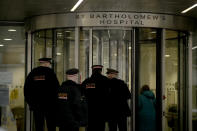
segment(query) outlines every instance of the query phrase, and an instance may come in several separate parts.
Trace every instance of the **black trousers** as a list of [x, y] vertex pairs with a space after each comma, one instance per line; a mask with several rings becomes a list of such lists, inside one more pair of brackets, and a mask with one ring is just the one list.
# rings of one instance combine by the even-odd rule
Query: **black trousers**
[[79, 131], [79, 127], [59, 127], [59, 131]]
[[119, 130], [120, 131], [127, 131], [127, 117], [123, 116], [122, 116], [109, 120], [108, 124], [109, 122], [109, 131], [117, 131], [117, 126]]
[[88, 118], [88, 122], [87, 131], [105, 131], [105, 121], [101, 119], [92, 118], [94, 119], [90, 118]]
[[36, 131], [44, 131], [44, 124], [46, 119], [47, 128], [48, 130], [46, 131], [56, 131], [55, 118], [54, 113], [55, 115], [55, 113], [51, 111], [35, 110], [34, 109], [33, 114], [34, 114], [35, 126]]

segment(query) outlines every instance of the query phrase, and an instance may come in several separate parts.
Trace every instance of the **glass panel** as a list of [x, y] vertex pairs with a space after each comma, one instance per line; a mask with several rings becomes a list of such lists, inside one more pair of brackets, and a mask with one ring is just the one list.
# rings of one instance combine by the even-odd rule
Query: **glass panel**
[[123, 30], [118, 30], [112, 29], [110, 30], [94, 30], [93, 33], [93, 64], [100, 64], [104, 66], [104, 68], [103, 72], [106, 72], [106, 68], [111, 68], [115, 69], [119, 71], [119, 78], [124, 79], [122, 80], [128, 81], [129, 54], [129, 48], [131, 44], [131, 31]]
[[38, 60], [39, 58], [43, 57], [47, 57], [52, 58], [52, 30], [46, 30], [37, 32], [33, 35], [33, 39], [34, 53], [33, 52], [34, 56], [34, 67], [37, 67], [39, 65]]
[[165, 57], [165, 97], [166, 95], [165, 104], [165, 110], [166, 114], [165, 119], [165, 129], [166, 131], [177, 130], [178, 128], [178, 102], [179, 104], [178, 93], [178, 33], [174, 31], [166, 30], [166, 38]]
[[46, 30], [46, 57], [52, 58], [52, 30]]
[[63, 35], [64, 31], [62, 30], [57, 30], [56, 34], [57, 40], [56, 55], [56, 68], [57, 66], [56, 70], [56, 74], [60, 83], [62, 83], [64, 80], [64, 71], [65, 73], [64, 68], [64, 54], [63, 56], [64, 43], [63, 45], [64, 41]]
[[156, 30], [147, 28], [148, 29], [140, 29], [139, 32], [140, 36], [139, 40], [140, 48], [140, 82], [140, 87], [141, 87], [146, 84], [148, 84], [149, 85], [151, 90], [155, 93], [156, 93]]
[[193, 125], [192, 130], [195, 131], [197, 130], [197, 32], [196, 30], [193, 34], [193, 40], [192, 44], [193, 42], [192, 55], [192, 79], [193, 77], [192, 82], [192, 127]]
[[[23, 89], [25, 73], [25, 35], [24, 28], [19, 26], [0, 26], [0, 126], [6, 128], [6, 130], [11, 131], [24, 131], [24, 100]], [[12, 31], [13, 32], [8, 31], [8, 29], [12, 29]], [[5, 38], [8, 39], [8, 38], [13, 40], [5, 40]], [[13, 31], [14, 28], [15, 31]]]
[[80, 80], [81, 82], [87, 78], [89, 73], [89, 45], [90, 43], [89, 36], [90, 38], [89, 34], [89, 30], [82, 30], [84, 31], [80, 31], [80, 36], [79, 51], [79, 69], [81, 74], [81, 78]]
[[165, 97], [166, 95], [165, 104], [165, 124], [165, 130], [168, 131], [172, 131], [170, 130], [177, 131], [183, 131], [188, 128], [187, 127], [187, 119], [185, 110], [187, 109], [187, 102], [186, 104], [187, 99], [186, 96], [187, 90], [185, 86], [186, 84], [186, 54], [185, 50], [186, 42], [187, 39], [186, 34], [179, 32], [181, 33], [175, 32], [177, 31], [166, 30], [166, 37], [165, 58]]
[[103, 48], [103, 43], [110, 40], [109, 39], [108, 33], [105, 29], [104, 31], [102, 30], [94, 30], [93, 33], [93, 65], [95, 65], [99, 64], [103, 65], [102, 60], [103, 54], [103, 50], [102, 46]]
[[37, 67], [39, 65], [38, 60], [40, 58], [45, 56], [45, 31], [42, 31], [34, 33], [33, 38], [33, 45], [34, 53], [33, 51], [34, 57], [33, 57], [34, 59], [34, 67]]
[[74, 29], [59, 29], [56, 34], [57, 38], [57, 69], [57, 73], [56, 71], [60, 84], [63, 80], [64, 82], [64, 74], [66, 70], [70, 68], [74, 68], [75, 66], [75, 33]]
[[136, 88], [137, 94], [135, 95], [139, 97], [135, 98], [138, 99], [137, 108], [136, 128], [140, 131], [143, 130], [148, 130], [155, 131], [156, 129], [156, 111], [155, 107], [156, 101], [156, 54], [156, 31], [155, 29], [147, 28], [139, 28], [139, 33], [136, 35], [139, 35], [139, 40], [136, 46], [136, 52], [137, 50], [136, 57], [136, 63], [138, 67], [136, 67], [137, 71], [136, 70], [137, 75], [137, 79]]

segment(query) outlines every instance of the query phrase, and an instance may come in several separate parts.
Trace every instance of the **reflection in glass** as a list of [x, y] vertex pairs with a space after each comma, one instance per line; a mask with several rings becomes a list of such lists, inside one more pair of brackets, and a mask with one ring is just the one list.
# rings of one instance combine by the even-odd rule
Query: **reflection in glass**
[[56, 73], [59, 81], [61, 84], [64, 80], [64, 72], [65, 72], [63, 67], [64, 67], [63, 52], [63, 46], [64, 48], [63, 43], [63, 37], [62, 32], [64, 31], [60, 30], [57, 30], [56, 35], [57, 41], [56, 45], [57, 43], [56, 52]]
[[45, 56], [45, 31], [39, 31], [41, 32], [36, 32], [33, 36], [33, 41], [34, 45], [33, 43], [34, 49], [34, 53], [33, 51], [34, 58], [33, 56], [34, 60], [34, 67], [37, 67], [39, 65], [38, 60], [40, 58]]
[[37, 67], [39, 65], [38, 60], [39, 58], [43, 57], [47, 57], [52, 58], [52, 30], [43, 30], [45, 31], [40, 31], [35, 33], [33, 36], [33, 40], [34, 52], [33, 51], [34, 58], [33, 56], [34, 60], [34, 67]]
[[104, 66], [104, 70], [102, 71], [106, 72], [106, 68], [111, 68], [115, 69], [119, 71], [119, 78], [120, 78], [128, 82], [129, 70], [129, 52], [131, 51], [129, 47], [131, 47], [131, 31], [123, 30], [118, 30], [112, 29], [110, 30], [93, 30], [93, 64], [101, 64]]
[[165, 130], [167, 131], [176, 130], [174, 129], [178, 130], [178, 88], [178, 65], [178, 33], [176, 32], [167, 30], [166, 33], [166, 37], [165, 56], [165, 97], [166, 95], [165, 104], [165, 110], [166, 114], [165, 121]]
[[46, 30], [46, 52], [45, 50], [46, 54], [46, 57], [52, 58], [52, 30]]
[[165, 104], [165, 113], [166, 111], [165, 120], [165, 130], [168, 131], [174, 130], [175, 131], [182, 131], [187, 128], [187, 119], [185, 109], [186, 111], [186, 103], [185, 103], [187, 99], [186, 96], [187, 92], [186, 83], [186, 54], [185, 50], [186, 42], [187, 38], [185, 33], [173, 31], [171, 30], [166, 30], [166, 37], [167, 35], [165, 42], [166, 42], [165, 49], [165, 97], [166, 95]]
[[56, 66], [57, 66], [57, 70], [56, 72], [58, 77], [60, 81], [60, 84], [63, 80], [64, 82], [64, 75], [66, 70], [70, 68], [74, 68], [75, 66], [75, 33], [74, 29], [64, 29], [62, 30], [57, 30], [56, 34], [57, 38], [57, 49], [56, 56], [57, 61]]
[[89, 46], [90, 42], [89, 37], [89, 30], [82, 30], [84, 31], [80, 31], [80, 36], [79, 51], [79, 68], [81, 75], [81, 79], [80, 81], [86, 80], [84, 79], [87, 78], [89, 74]]

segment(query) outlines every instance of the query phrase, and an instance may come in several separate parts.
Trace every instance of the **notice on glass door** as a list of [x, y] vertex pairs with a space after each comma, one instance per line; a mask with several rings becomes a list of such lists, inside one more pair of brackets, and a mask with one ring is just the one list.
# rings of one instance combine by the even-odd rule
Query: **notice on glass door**
[[5, 85], [12, 84], [13, 79], [13, 75], [12, 72], [0, 72], [0, 85]]
[[4, 106], [9, 105], [9, 88], [3, 87], [0, 86], [0, 106]]

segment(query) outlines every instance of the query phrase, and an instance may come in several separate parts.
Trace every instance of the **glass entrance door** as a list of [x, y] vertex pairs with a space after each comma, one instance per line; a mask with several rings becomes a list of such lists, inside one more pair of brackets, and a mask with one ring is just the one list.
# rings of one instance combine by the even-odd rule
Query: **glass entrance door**
[[157, 40], [157, 31], [156, 29], [144, 28], [140, 28], [138, 29], [134, 29], [136, 30], [136, 34], [135, 53], [135, 78], [135, 109], [135, 130], [138, 131], [148, 130], [149, 131], [156, 131], [156, 120], [157, 108], [156, 104], [157, 100], [156, 96], [157, 94], [157, 90], [161, 90], [157, 88], [157, 58], [157, 45], [159, 44]]
[[165, 130], [168, 131], [181, 131], [188, 130], [188, 124], [187, 126], [188, 117], [187, 112], [188, 106], [186, 100], [187, 102], [187, 94], [188, 90], [186, 80], [186, 74], [187, 62], [186, 64], [187, 57], [186, 53], [187, 53], [186, 49], [187, 41], [187, 36], [185, 33], [167, 30], [166, 29], [165, 50], [165, 97], [166, 95], [165, 102]]
[[[155, 29], [145, 28], [137, 28], [136, 31], [136, 55], [135, 68], [136, 72], [135, 75], [136, 79], [135, 83], [136, 109], [136, 115], [135, 119], [136, 125], [136, 130], [139, 131], [146, 129], [153, 131], [155, 130], [166, 131], [180, 131], [187, 130], [187, 115], [186, 111], [187, 109], [186, 100], [187, 102], [186, 94], [187, 90], [186, 81], [186, 38], [187, 40], [186, 34], [174, 31], [168, 30]], [[154, 95], [155, 99], [152, 97], [150, 92], [152, 92]], [[147, 87], [147, 86], [151, 89], [149, 93]]]
[[[103, 75], [106, 75], [106, 68], [112, 68], [119, 71], [119, 78], [126, 82], [132, 95], [132, 99], [129, 103], [132, 115], [128, 120], [128, 131], [133, 130], [140, 131], [140, 121], [142, 120], [150, 122], [147, 126], [162, 131], [182, 131], [187, 130], [187, 118], [187, 87], [186, 81], [187, 69], [186, 71], [187, 63], [186, 64], [187, 57], [186, 52], [187, 38], [187, 34], [176, 31], [162, 29], [146, 28], [101, 28], [79, 28], [71, 28], [47, 30], [35, 32], [33, 35], [33, 54], [34, 66], [37, 66], [36, 62], [38, 58], [45, 56], [53, 58], [53, 67], [57, 74], [60, 83], [65, 80], [64, 75], [65, 70], [75, 67], [80, 69], [81, 77], [81, 81], [91, 75], [91, 66], [95, 64], [99, 64], [103, 65]], [[151, 103], [154, 103], [152, 109], [156, 110], [152, 113], [148, 112], [148, 108], [145, 108], [145, 111], [153, 116], [146, 116], [140, 115], [141, 101], [141, 88], [145, 85], [149, 87], [155, 99], [151, 100]], [[105, 131], [109, 131], [107, 127]]]

